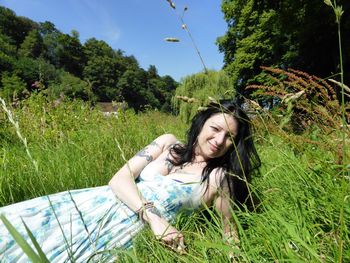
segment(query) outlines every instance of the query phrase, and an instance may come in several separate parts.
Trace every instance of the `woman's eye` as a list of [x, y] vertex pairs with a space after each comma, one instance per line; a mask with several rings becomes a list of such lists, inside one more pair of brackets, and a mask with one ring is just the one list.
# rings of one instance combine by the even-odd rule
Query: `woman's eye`
[[227, 133], [226, 135], [227, 136], [225, 137], [229, 139], [234, 138], [233, 134], [229, 133]]
[[219, 129], [217, 127], [211, 126], [211, 127], [214, 131], [218, 131]]

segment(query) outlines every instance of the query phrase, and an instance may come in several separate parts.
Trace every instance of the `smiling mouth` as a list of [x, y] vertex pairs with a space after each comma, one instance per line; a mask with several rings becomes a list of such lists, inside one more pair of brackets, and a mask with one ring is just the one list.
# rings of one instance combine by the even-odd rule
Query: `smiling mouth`
[[216, 152], [220, 150], [220, 148], [216, 146], [209, 142], [210, 148], [213, 152]]

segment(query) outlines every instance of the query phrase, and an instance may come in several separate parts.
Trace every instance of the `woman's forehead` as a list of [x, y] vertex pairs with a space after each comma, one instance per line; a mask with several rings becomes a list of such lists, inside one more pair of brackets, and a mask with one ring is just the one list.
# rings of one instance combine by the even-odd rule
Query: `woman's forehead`
[[226, 113], [219, 113], [212, 115], [206, 122], [206, 124], [214, 124], [219, 126], [224, 129], [228, 130], [233, 133], [236, 133], [238, 124], [237, 120], [231, 115]]

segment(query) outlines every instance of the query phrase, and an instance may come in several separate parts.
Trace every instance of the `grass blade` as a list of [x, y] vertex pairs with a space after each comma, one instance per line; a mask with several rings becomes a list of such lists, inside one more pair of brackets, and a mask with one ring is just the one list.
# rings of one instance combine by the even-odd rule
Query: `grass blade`
[[41, 260], [41, 262], [49, 263], [50, 262], [47, 258], [45, 254], [42, 250], [40, 246], [32, 233], [28, 227], [22, 219], [22, 221], [29, 236], [36, 249]]
[[15, 228], [7, 219], [4, 215], [0, 215], [0, 217], [3, 222], [5, 226], [8, 230], [13, 238], [23, 251], [28, 257], [32, 262], [43, 262], [40, 257], [39, 257], [28, 243]]

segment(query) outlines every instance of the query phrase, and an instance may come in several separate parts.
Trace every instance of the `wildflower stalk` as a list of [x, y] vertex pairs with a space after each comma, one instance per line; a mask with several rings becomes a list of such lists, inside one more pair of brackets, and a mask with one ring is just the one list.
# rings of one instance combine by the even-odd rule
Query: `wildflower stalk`
[[[176, 13], [180, 21], [181, 21], [182, 29], [184, 29], [187, 33], [188, 34], [191, 41], [199, 57], [204, 69], [204, 72], [207, 73], [208, 71], [208, 70], [204, 62], [203, 57], [202, 57], [198, 47], [188, 27], [183, 18], [184, 14], [187, 10], [189, 8], [185, 7], [183, 11], [182, 15], [180, 15]], [[172, 9], [176, 10], [176, 7], [173, 1], [169, 0], [167, 0], [167, 1]]]
[[182, 24], [182, 28], [186, 31], [189, 36], [194, 47], [200, 59], [204, 69], [205, 73], [209, 72], [208, 71], [203, 59], [203, 58], [200, 53], [199, 49], [196, 44], [192, 35], [188, 28], [187, 24], [185, 24], [185, 23], [182, 16], [179, 16], [179, 18]]
[[[336, 0], [333, 0], [333, 4], [330, 0], [324, 0], [324, 3], [331, 7], [333, 10], [336, 18], [338, 38], [339, 54], [340, 65], [341, 89], [341, 99], [342, 121], [342, 151], [343, 159], [344, 161], [346, 151], [345, 146], [345, 136], [347, 125], [345, 115], [345, 98], [344, 94], [345, 94], [343, 71], [342, 47], [341, 40], [341, 17], [343, 13], [342, 7], [337, 5]], [[345, 167], [343, 167], [342, 172], [342, 198], [343, 196], [342, 205], [340, 211], [340, 230], [338, 244], [339, 244], [338, 251], [338, 263], [343, 262], [342, 258], [344, 242], [343, 237], [343, 233], [345, 229], [344, 208], [346, 200], [346, 185], [345, 176], [346, 174]], [[343, 160], [341, 165], [345, 166]]]
[[7, 115], [8, 119], [13, 126], [15, 127], [16, 133], [19, 138], [22, 142], [23, 143], [26, 150], [27, 155], [33, 164], [35, 168], [36, 172], [38, 172], [38, 166], [37, 161], [34, 160], [29, 150], [26, 138], [21, 135], [23, 134], [21, 134], [18, 122], [14, 120], [12, 113], [7, 107], [5, 102], [3, 98], [0, 97], [1, 106]]

